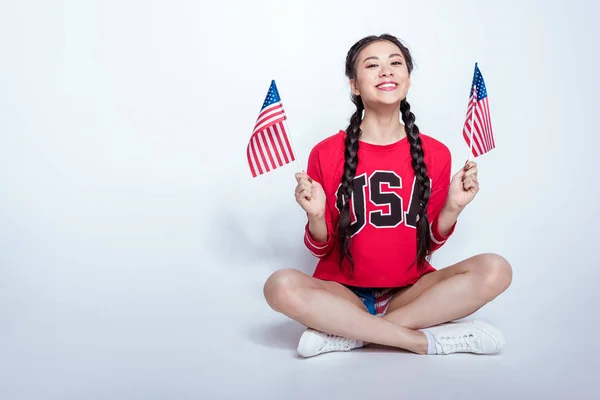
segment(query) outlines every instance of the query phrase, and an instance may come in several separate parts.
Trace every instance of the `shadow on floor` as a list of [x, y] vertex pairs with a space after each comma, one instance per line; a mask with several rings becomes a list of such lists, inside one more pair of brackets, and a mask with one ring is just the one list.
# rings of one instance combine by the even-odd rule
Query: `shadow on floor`
[[280, 348], [294, 350], [297, 348], [298, 342], [302, 334], [306, 328], [302, 325], [292, 320], [289, 320], [267, 325], [263, 324], [254, 327], [249, 331], [248, 336], [254, 343], [264, 346], [274, 348]]
[[[267, 347], [291, 350], [296, 350], [300, 337], [306, 328], [302, 325], [292, 320], [288, 320], [277, 323], [268, 325], [258, 325], [254, 327], [249, 331], [248, 336], [254, 343]], [[354, 350], [366, 353], [405, 353], [412, 354], [411, 352], [401, 349], [375, 344], [370, 344], [362, 348]]]

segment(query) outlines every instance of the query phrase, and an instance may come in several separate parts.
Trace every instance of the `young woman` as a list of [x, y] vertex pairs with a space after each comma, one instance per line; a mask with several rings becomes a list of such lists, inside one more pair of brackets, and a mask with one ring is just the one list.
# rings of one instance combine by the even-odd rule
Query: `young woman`
[[470, 315], [507, 289], [512, 279], [512, 269], [504, 257], [494, 254], [480, 254], [440, 270], [435, 270], [429, 262], [431, 253], [442, 246], [453, 233], [458, 216], [479, 191], [478, 168], [475, 162], [469, 162], [451, 178], [451, 154], [444, 144], [420, 132], [406, 99], [413, 65], [410, 51], [395, 37], [386, 35], [366, 37], [354, 44], [347, 54], [346, 71], [356, 109], [346, 130], [329, 137], [317, 144], [310, 153], [306, 173], [297, 173], [296, 200], [308, 215], [304, 239], [305, 245], [320, 260], [312, 277], [294, 269], [277, 270], [265, 283], [264, 292], [268, 304], [275, 310], [307, 326], [298, 344], [298, 354], [307, 357], [331, 351], [346, 351], [372, 343], [396, 347], [420, 354], [447, 354], [459, 352], [482, 354], [498, 354], [505, 342], [502, 333], [490, 324], [480, 321], [453, 321]]

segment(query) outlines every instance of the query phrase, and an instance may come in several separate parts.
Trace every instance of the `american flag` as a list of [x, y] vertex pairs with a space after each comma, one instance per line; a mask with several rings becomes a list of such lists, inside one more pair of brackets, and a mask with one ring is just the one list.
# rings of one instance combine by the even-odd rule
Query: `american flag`
[[476, 157], [486, 153], [495, 148], [495, 143], [493, 135], [488, 98], [487, 92], [483, 77], [476, 62], [466, 119], [463, 129], [463, 136], [468, 145], [470, 146], [472, 155]]
[[255, 124], [254, 130], [247, 147], [247, 154], [248, 162], [253, 178], [287, 164], [295, 160], [295, 156], [287, 130], [285, 120], [287, 119], [274, 79], [272, 81], [260, 112]]

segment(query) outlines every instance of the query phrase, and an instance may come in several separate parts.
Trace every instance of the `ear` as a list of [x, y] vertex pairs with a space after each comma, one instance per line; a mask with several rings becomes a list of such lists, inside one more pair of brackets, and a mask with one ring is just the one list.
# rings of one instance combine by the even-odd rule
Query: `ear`
[[360, 96], [360, 92], [358, 88], [357, 83], [355, 79], [351, 79], [350, 82], [350, 86], [353, 94], [357, 96]]

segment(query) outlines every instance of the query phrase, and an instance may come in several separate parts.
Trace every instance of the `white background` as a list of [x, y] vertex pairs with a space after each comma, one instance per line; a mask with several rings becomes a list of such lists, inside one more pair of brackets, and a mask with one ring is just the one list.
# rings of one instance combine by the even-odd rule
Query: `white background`
[[[87, 399], [356, 398], [532, 398], [576, 396], [597, 388], [598, 317], [592, 306], [598, 303], [598, 148], [600, 142], [594, 121], [598, 108], [598, 6], [584, 1], [228, 1], [2, 1], [0, 14], [0, 399]], [[514, 268], [514, 282], [507, 292], [475, 315], [503, 329], [508, 344], [500, 357], [465, 356], [427, 357], [380, 348], [300, 360], [294, 352], [303, 327], [271, 311], [262, 298], [262, 286], [268, 275], [280, 267], [293, 267], [311, 273], [316, 263], [302, 244], [305, 215], [293, 200], [295, 163], [253, 180], [246, 161], [245, 148], [271, 79], [276, 79], [303, 168], [313, 144], [345, 127], [352, 110], [344, 69], [345, 52], [360, 37], [387, 32], [395, 34], [409, 45], [416, 63], [409, 99], [421, 130], [444, 142], [452, 150], [455, 172], [469, 156], [461, 134], [474, 64], [478, 61], [488, 89], [497, 148], [479, 159], [481, 192], [461, 217], [455, 235], [433, 258], [438, 269], [482, 251], [504, 254]]]

